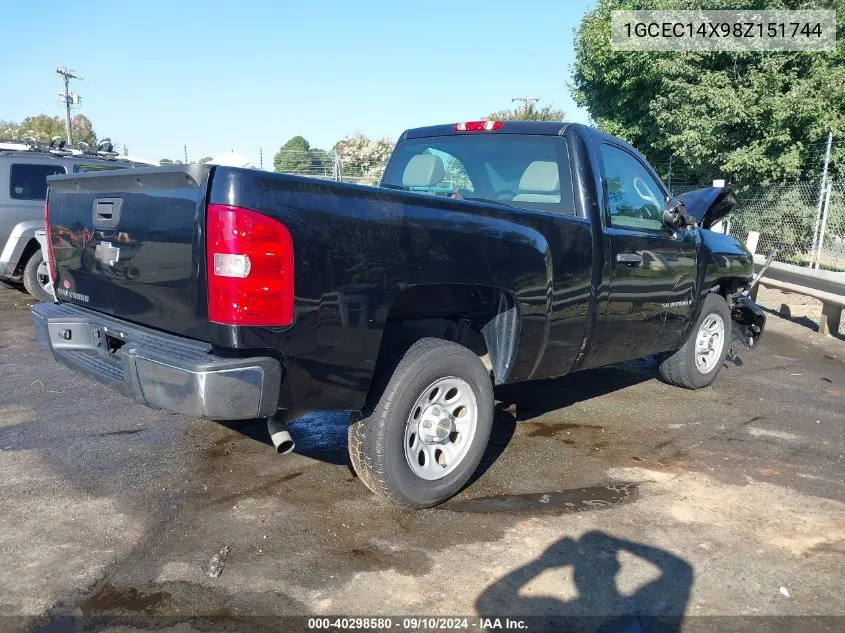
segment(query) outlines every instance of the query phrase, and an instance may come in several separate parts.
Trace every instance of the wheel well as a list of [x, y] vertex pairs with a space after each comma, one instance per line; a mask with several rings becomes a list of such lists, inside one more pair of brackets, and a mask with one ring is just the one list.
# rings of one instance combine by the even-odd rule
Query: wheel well
[[724, 298], [729, 301], [731, 296], [741, 289], [748, 286], [751, 281], [745, 278], [729, 277], [718, 280], [717, 284], [711, 287], [710, 291], [720, 295]]
[[514, 297], [508, 292], [489, 286], [459, 284], [416, 285], [405, 289], [394, 301], [388, 314], [381, 342], [373, 380], [370, 389], [371, 397], [407, 349], [419, 339], [429, 337], [453, 341], [466, 347], [478, 356], [492, 374], [496, 385], [506, 381], [514, 360], [519, 334], [519, 319]]
[[15, 277], [21, 275], [27, 263], [33, 255], [40, 250], [40, 245], [37, 239], [31, 238], [27, 244], [19, 260], [14, 272]]

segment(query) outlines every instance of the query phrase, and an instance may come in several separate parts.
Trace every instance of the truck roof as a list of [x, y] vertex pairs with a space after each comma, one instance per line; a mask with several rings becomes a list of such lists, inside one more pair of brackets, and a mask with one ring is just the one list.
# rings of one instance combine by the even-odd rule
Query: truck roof
[[43, 151], [28, 149], [20, 149], [8, 147], [12, 144], [3, 144], [0, 148], [0, 157], [8, 157], [28, 159], [47, 159], [49, 160], [79, 162], [89, 163], [93, 162], [113, 165], [118, 164], [132, 167], [137, 166], [147, 166], [151, 163], [123, 156], [118, 156], [108, 157], [82, 153], [55, 153], [48, 151]]
[[[571, 123], [561, 122], [539, 121], [508, 121], [495, 133], [537, 135], [548, 135], [553, 136], [562, 134], [563, 130]], [[400, 140], [429, 137], [465, 134], [468, 132], [455, 131], [455, 123], [445, 124], [409, 129], [401, 135]]]
[[408, 129], [400, 136], [400, 140], [430, 137], [484, 133], [528, 135], [541, 135], [554, 136], [563, 135], [565, 129], [571, 126], [582, 130], [585, 134], [589, 134], [604, 140], [612, 141], [638, 153], [638, 150], [623, 140], [606, 133], [594, 127], [578, 123], [546, 121], [536, 121], [506, 120], [500, 129], [494, 131], [478, 132], [459, 131], [455, 129], [456, 123], [445, 124]]

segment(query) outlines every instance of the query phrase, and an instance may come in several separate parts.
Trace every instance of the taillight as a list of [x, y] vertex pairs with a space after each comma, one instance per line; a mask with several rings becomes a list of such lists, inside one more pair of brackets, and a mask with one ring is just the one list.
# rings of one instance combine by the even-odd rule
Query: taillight
[[469, 132], [476, 131], [492, 131], [501, 129], [503, 126], [503, 121], [482, 120], [480, 121], [460, 122], [455, 124], [454, 129], [456, 131], [465, 131]]
[[206, 261], [208, 285], [208, 316], [211, 321], [224, 324], [243, 326], [285, 326], [293, 323], [294, 290], [294, 265], [292, 240], [288, 229], [280, 222], [251, 210], [226, 205], [210, 204], [207, 209]]
[[45, 238], [47, 251], [46, 255], [48, 260], [48, 269], [51, 282], [55, 283], [57, 276], [56, 269], [56, 265], [53, 252], [51, 232], [50, 231], [49, 208], [49, 202], [45, 203], [44, 214]]

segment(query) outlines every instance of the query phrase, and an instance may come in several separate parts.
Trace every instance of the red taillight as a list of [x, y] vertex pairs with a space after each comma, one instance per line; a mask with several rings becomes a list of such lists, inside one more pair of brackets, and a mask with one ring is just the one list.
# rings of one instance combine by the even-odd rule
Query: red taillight
[[455, 124], [454, 129], [456, 131], [465, 131], [469, 132], [478, 131], [492, 131], [501, 129], [503, 126], [503, 121], [480, 120], [482, 121], [459, 122]]
[[276, 220], [251, 210], [225, 205], [209, 204], [207, 211], [206, 259], [208, 286], [208, 316], [211, 321], [224, 324], [243, 326], [285, 326], [293, 323], [294, 288], [293, 249], [291, 236], [287, 228]]
[[57, 278], [56, 267], [52, 245], [52, 239], [50, 230], [49, 211], [49, 202], [45, 203], [44, 214], [45, 238], [47, 249], [46, 255], [49, 263], [48, 268], [51, 282], [55, 283]]

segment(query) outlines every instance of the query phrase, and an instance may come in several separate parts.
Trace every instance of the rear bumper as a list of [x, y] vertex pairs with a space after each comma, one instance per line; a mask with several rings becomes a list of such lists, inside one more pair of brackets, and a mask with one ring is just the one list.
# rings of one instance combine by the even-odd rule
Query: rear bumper
[[266, 417], [276, 413], [281, 381], [281, 368], [278, 360], [268, 357], [259, 357], [231, 359], [211, 355], [211, 345], [138, 326], [72, 305], [43, 303], [32, 306], [33, 322], [37, 339], [61, 363], [123, 392], [146, 406], [170, 410], [187, 415], [215, 420], [233, 420]]

